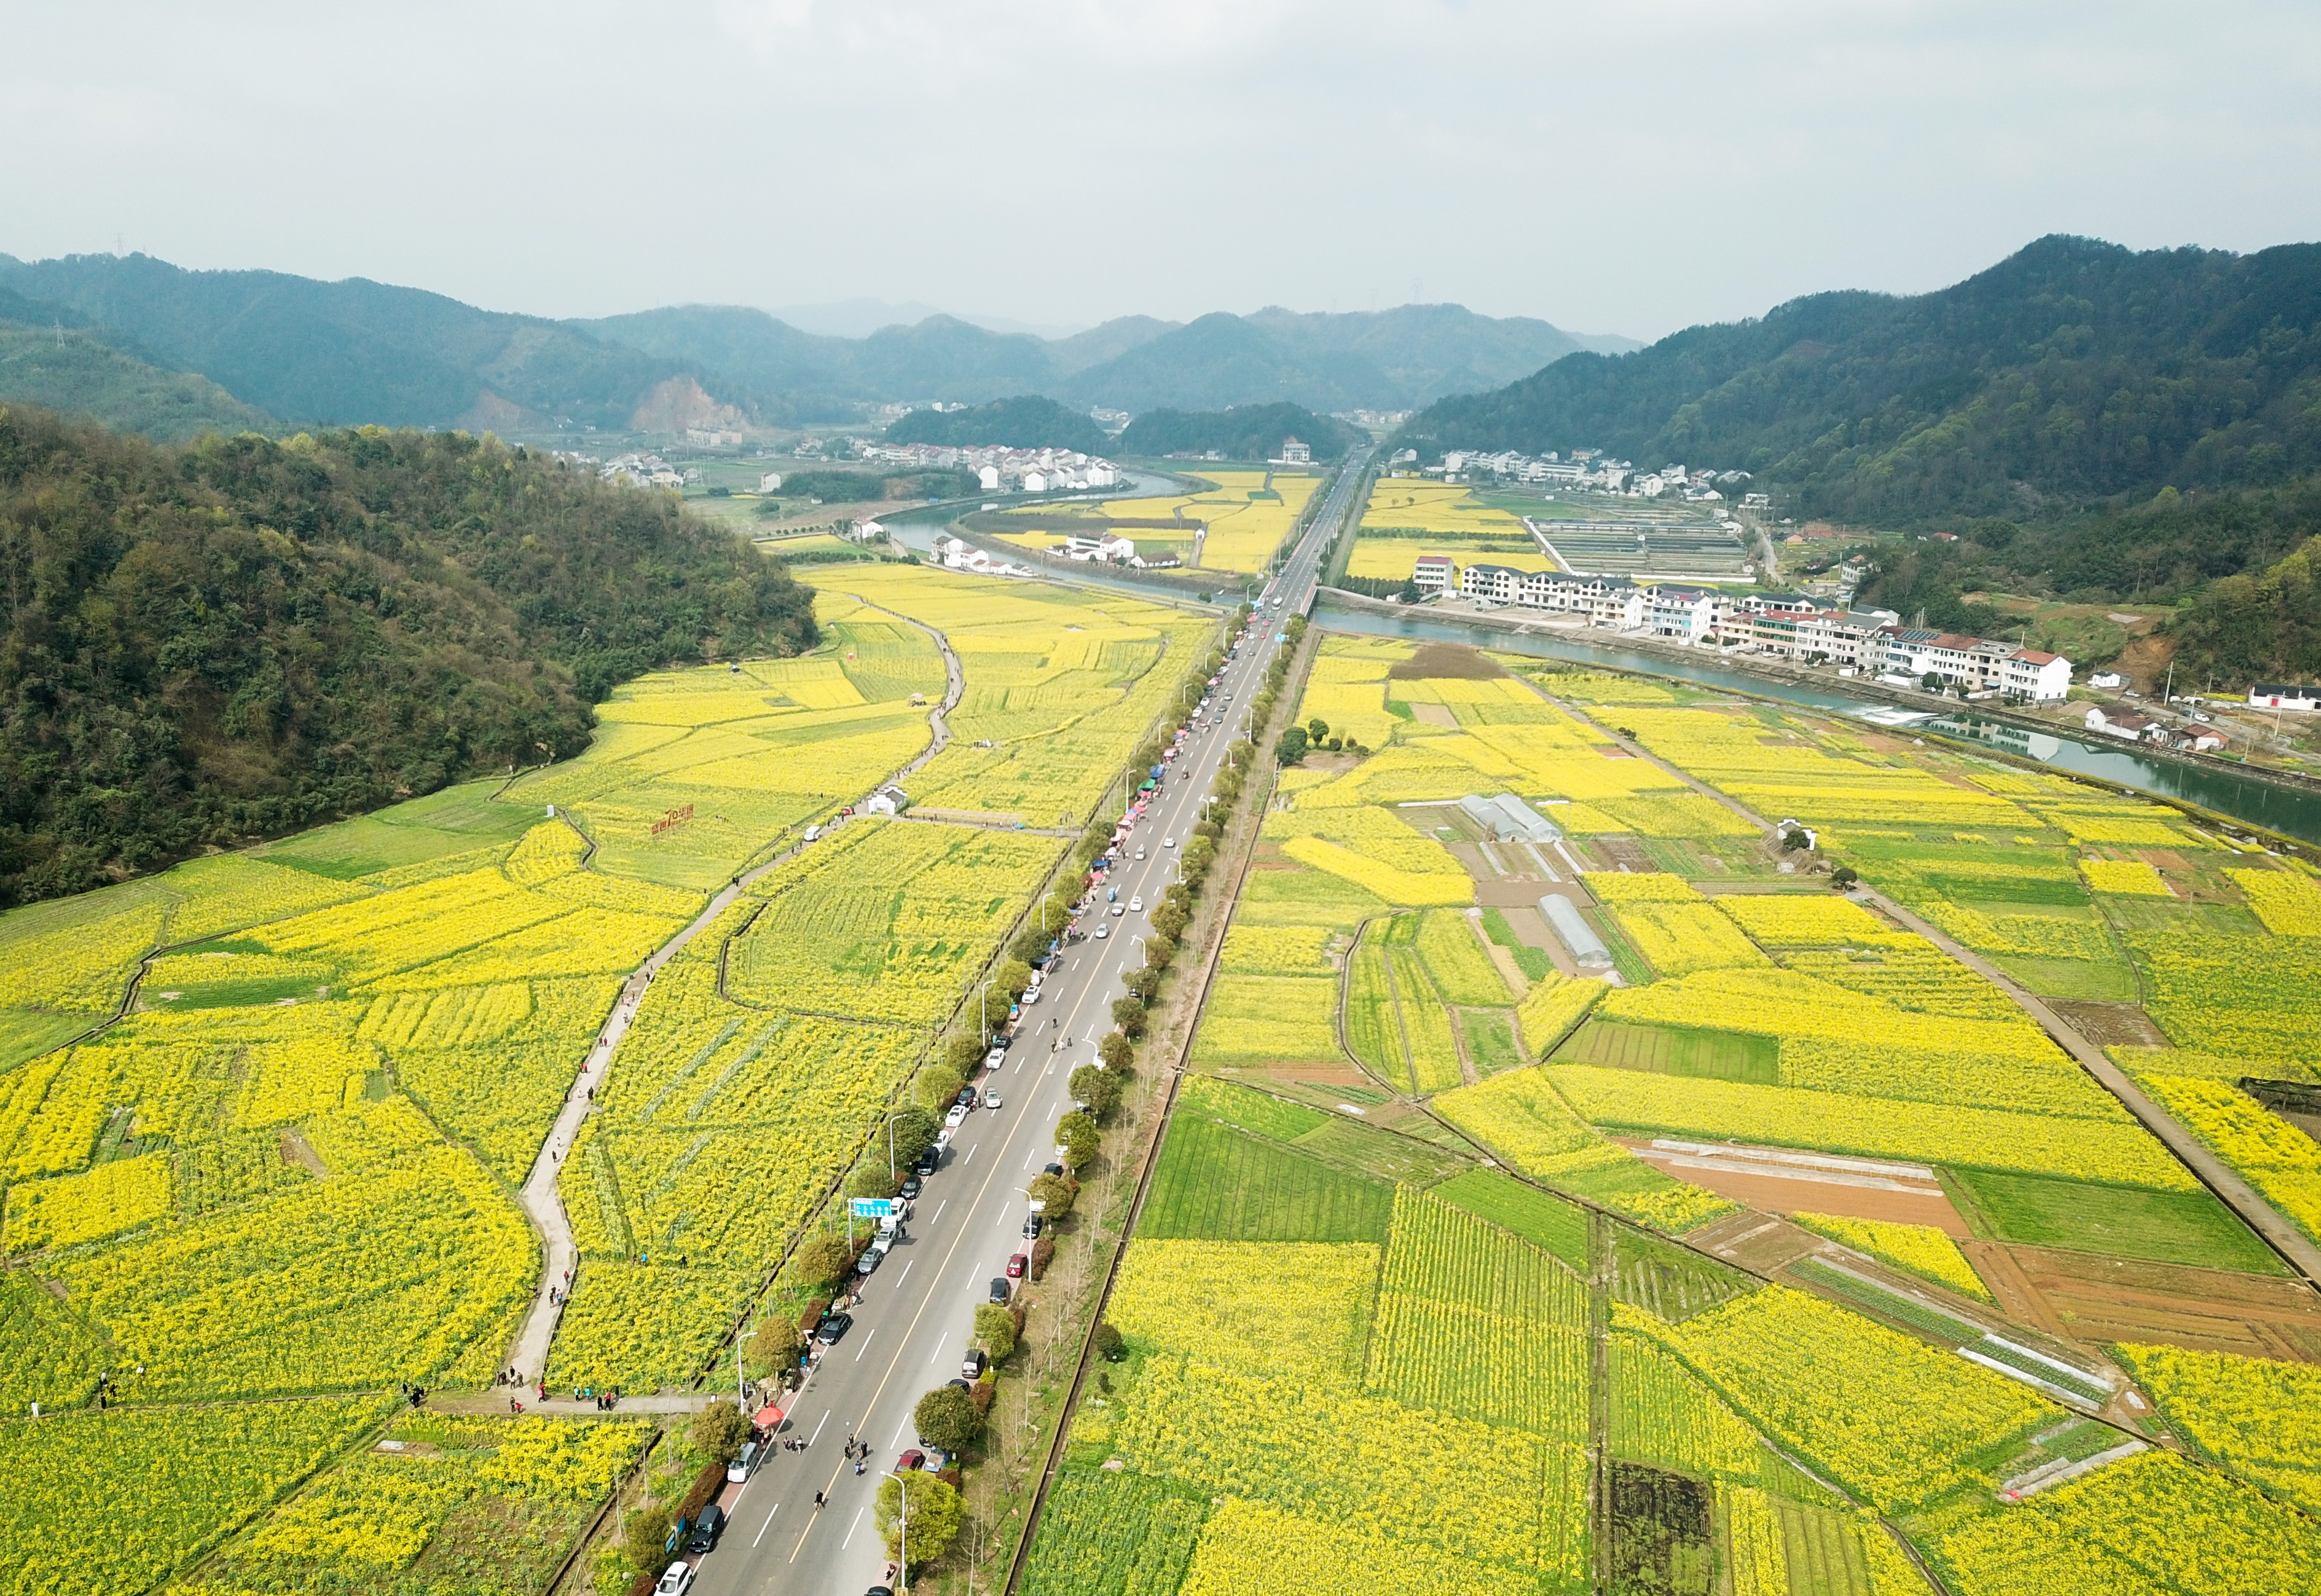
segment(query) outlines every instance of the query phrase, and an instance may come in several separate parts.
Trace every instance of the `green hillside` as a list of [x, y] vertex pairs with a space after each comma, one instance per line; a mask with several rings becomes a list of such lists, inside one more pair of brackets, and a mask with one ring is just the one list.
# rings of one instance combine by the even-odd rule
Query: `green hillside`
[[272, 427], [269, 418], [202, 376], [151, 366], [77, 329], [0, 321], [0, 402], [36, 406], [165, 442], [184, 441], [205, 433], [228, 433]]
[[668, 495], [615, 488], [549, 460], [466, 436], [365, 430], [274, 442], [248, 433], [171, 448], [20, 407], [0, 409], [0, 567], [12, 602], [0, 644], [0, 906], [79, 890], [212, 845], [232, 844], [436, 789], [461, 777], [575, 753], [588, 743], [592, 702], [648, 667], [715, 654], [789, 652], [815, 640], [811, 592], [732, 535], [689, 518]]
[[2162, 488], [2260, 484], [2321, 468], [2321, 245], [2288, 245], [2249, 255], [2189, 249], [2138, 253], [2093, 240], [2051, 236], [1961, 284], [1922, 296], [1826, 293], [1788, 303], [1751, 322], [1690, 328], [1627, 357], [1572, 356], [1496, 392], [1443, 400], [1411, 419], [1402, 441], [1420, 449], [1607, 450], [1648, 467], [1669, 461], [1746, 470], [1790, 496], [1798, 513], [1860, 523], [1930, 523], [1965, 517], [2024, 517], [2094, 499], [2146, 497]]

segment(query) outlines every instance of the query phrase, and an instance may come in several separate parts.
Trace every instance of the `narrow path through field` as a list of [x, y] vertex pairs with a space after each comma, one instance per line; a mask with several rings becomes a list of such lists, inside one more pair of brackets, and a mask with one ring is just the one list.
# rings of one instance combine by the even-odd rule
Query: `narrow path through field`
[[[1998, 968], [1868, 884], [1857, 882], [1848, 896], [1875, 906], [1997, 987], [2041, 1027], [2207, 1186], [2209, 1190], [2312, 1284], [2321, 1287], [2321, 1250], [2227, 1164], [2149, 1099], [2124, 1071], [2040, 999]], [[1769, 833], [1774, 828], [1761, 816], [1597, 722], [1579, 709], [1543, 691], [1541, 696], [1679, 780]]]
[[[628, 980], [573, 1083], [518, 1196], [543, 1245], [543, 1268], [534, 1301], [505, 1363], [522, 1383], [536, 1383], [544, 1377], [547, 1355], [578, 1262], [569, 1222], [557, 1187], [561, 1165], [607, 1076], [610, 1064], [654, 975], [760, 877], [796, 855], [800, 844], [736, 876], [695, 918], [648, 958]], [[895, 616], [933, 637], [946, 665], [947, 687], [942, 703], [930, 711], [931, 745], [887, 780], [897, 782], [921, 767], [948, 743], [951, 736], [943, 717], [957, 707], [964, 689], [963, 671], [943, 634], [906, 616]]]

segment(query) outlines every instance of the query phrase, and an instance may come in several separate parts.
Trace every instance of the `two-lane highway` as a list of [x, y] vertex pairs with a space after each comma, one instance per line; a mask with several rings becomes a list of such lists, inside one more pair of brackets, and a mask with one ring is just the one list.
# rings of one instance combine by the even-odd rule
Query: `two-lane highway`
[[[1109, 879], [1121, 906], [1141, 900], [1142, 909], [1112, 915], [1104, 887], [1095, 889], [1079, 926], [1084, 938], [1065, 948], [1043, 981], [1040, 1001], [1028, 1007], [1005, 1062], [978, 1083], [998, 1092], [1002, 1107], [969, 1113], [920, 1197], [905, 1238], [867, 1281], [849, 1334], [820, 1355], [793, 1406], [787, 1437], [810, 1440], [804, 1454], [776, 1449], [751, 1480], [724, 1493], [730, 1523], [719, 1549], [699, 1559], [698, 1596], [856, 1596], [879, 1582], [887, 1560], [874, 1523], [875, 1490], [903, 1451], [917, 1446], [910, 1414], [922, 1395], [960, 1373], [976, 1309], [1019, 1246], [1029, 1208], [1023, 1188], [1054, 1157], [1053, 1126], [1071, 1105], [1067, 1082], [1072, 1068], [1093, 1061], [1127, 973], [1142, 966], [1150, 914], [1175, 875], [1175, 863], [1275, 652], [1283, 618], [1300, 610], [1314, 586], [1321, 550], [1348, 510], [1363, 472], [1360, 458], [1345, 466], [1265, 600], [1146, 810], [1123, 844]], [[871, 1454], [862, 1473], [842, 1455], [850, 1436], [868, 1442]]]

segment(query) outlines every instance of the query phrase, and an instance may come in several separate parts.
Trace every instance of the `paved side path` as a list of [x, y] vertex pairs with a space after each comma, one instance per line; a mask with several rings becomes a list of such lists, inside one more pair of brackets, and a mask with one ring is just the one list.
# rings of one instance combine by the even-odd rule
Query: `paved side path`
[[[532, 1308], [504, 1366], [515, 1370], [520, 1383], [536, 1384], [544, 1375], [547, 1356], [578, 1263], [569, 1221], [557, 1187], [561, 1165], [607, 1076], [609, 1066], [655, 974], [761, 876], [796, 855], [795, 846], [736, 878], [713, 898], [697, 917], [652, 954], [629, 979], [582, 1066], [518, 1196], [543, 1244], [543, 1272]], [[888, 780], [898, 780], [923, 766], [951, 741], [945, 716], [958, 706], [964, 690], [963, 670], [947, 638], [940, 631], [898, 615], [895, 617], [924, 632], [937, 643], [947, 670], [947, 689], [941, 704], [930, 711], [931, 745]], [[633, 1408], [645, 1399], [623, 1399]]]
[[[2229, 1208], [2313, 1285], [2321, 1288], [2321, 1249], [2280, 1213], [2255, 1189], [2156, 1104], [2097, 1046], [2003, 971], [1866, 883], [1857, 883], [1849, 895], [1880, 908], [1998, 988], [2189, 1168]], [[1572, 706], [1543, 692], [1561, 707], [1625, 749], [1770, 834], [1772, 825], [1744, 805], [1667, 762]]]

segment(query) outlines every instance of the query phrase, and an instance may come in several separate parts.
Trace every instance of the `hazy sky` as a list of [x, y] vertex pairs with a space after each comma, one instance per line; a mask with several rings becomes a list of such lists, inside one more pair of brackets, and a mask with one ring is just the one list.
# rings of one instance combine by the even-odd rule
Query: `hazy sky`
[[690, 4], [40, 5], [0, 2], [0, 250], [26, 258], [128, 246], [191, 267], [255, 267], [419, 285], [496, 308], [580, 316], [694, 300], [776, 306], [869, 296], [1056, 324], [1232, 308], [1368, 309], [1420, 298], [1647, 337], [1834, 286], [1918, 290], [1957, 280], [2046, 232], [2084, 233], [2141, 247], [2192, 243], [2244, 250], [2321, 237], [2321, 8], [2306, 0], [1704, 3], [1401, 0], [747, 0]]

